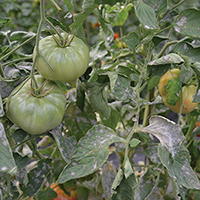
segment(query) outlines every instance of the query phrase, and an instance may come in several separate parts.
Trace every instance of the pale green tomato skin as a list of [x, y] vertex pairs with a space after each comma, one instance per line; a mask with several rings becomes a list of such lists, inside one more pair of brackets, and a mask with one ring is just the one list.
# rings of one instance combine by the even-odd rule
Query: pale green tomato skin
[[[22, 83], [12, 91], [11, 95], [7, 103], [7, 116], [10, 120], [12, 122], [21, 128], [25, 131], [30, 134], [34, 134], [35, 135], [43, 133], [49, 130], [58, 126], [61, 122], [63, 118], [65, 110], [66, 100], [65, 94], [63, 90], [58, 87], [55, 82], [49, 81], [45, 84], [44, 89], [45, 90], [53, 87], [45, 96], [41, 97], [36, 97], [31, 94], [31, 78], [25, 83], [26, 84]], [[45, 80], [40, 74], [35, 76], [37, 82], [39, 87]], [[25, 85], [19, 90], [22, 84]]]
[[[41, 75], [47, 79], [55, 81], [66, 82], [70, 82], [74, 81], [82, 75], [83, 75], [88, 67], [89, 61], [89, 49], [87, 45], [80, 39], [75, 36], [71, 43], [70, 42], [69, 46], [64, 47], [60, 47], [55, 41], [52, 36], [48, 36], [40, 40], [39, 45], [39, 52], [42, 56], [42, 57], [38, 55], [36, 62], [36, 67], [38, 71]], [[67, 34], [66, 32], [61, 34], [63, 38], [67, 38], [68, 32]], [[35, 47], [33, 54], [33, 59], [35, 58], [36, 54], [36, 49]], [[68, 41], [70, 41], [71, 40], [73, 36], [69, 35]], [[55, 36], [59, 41], [59, 38], [56, 34]], [[49, 66], [50, 64], [51, 68]]]

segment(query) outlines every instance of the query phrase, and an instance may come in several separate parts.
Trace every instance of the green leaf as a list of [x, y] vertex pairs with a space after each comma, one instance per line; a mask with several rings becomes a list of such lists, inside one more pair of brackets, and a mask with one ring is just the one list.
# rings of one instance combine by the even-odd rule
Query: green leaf
[[179, 93], [181, 90], [182, 86], [182, 82], [178, 79], [173, 79], [175, 80], [168, 80], [167, 85], [165, 87], [165, 92], [167, 93], [166, 98], [167, 103], [173, 106], [175, 106], [177, 102], [180, 98]]
[[148, 5], [144, 3], [140, 0], [137, 0], [134, 5], [135, 11], [137, 16], [139, 20], [144, 26], [147, 29], [159, 29], [158, 21], [157, 21], [154, 9], [152, 8]]
[[32, 170], [31, 169], [27, 175], [28, 181], [29, 182], [25, 185], [26, 184], [20, 184], [20, 188], [23, 192], [25, 194], [31, 197], [32, 196], [39, 191], [46, 178], [47, 174], [49, 174], [51, 168], [50, 165], [52, 160], [48, 158], [47, 159], [43, 159], [38, 162], [36, 166]]
[[122, 39], [126, 44], [129, 48], [130, 49], [133, 51], [135, 51], [135, 48], [139, 45], [140, 41], [139, 37], [138, 36], [135, 32], [132, 32], [128, 33], [128, 35], [123, 37]]
[[192, 70], [193, 69], [197, 76], [200, 76], [200, 62], [195, 62], [195, 63], [191, 65]]
[[147, 64], [150, 65], [159, 65], [174, 64], [180, 64], [184, 63], [184, 61], [181, 56], [178, 56], [180, 55], [173, 53], [171, 53], [167, 55], [152, 61], [149, 63]]
[[111, 200], [120, 200], [124, 199], [129, 200], [135, 200], [135, 196], [137, 183], [137, 180], [134, 173], [132, 174], [127, 178], [123, 177], [122, 181], [121, 181], [119, 186], [116, 189], [115, 193], [112, 195]]
[[120, 115], [119, 114], [114, 108], [110, 107], [111, 109], [110, 115], [108, 119], [104, 119], [104, 118], [101, 114], [100, 117], [103, 124], [104, 125], [108, 127], [113, 129], [114, 131], [120, 119]]
[[123, 26], [125, 22], [128, 17], [129, 13], [129, 9], [130, 11], [133, 6], [133, 4], [128, 4], [124, 9], [124, 7], [122, 8], [121, 6], [121, 9], [119, 13], [118, 14], [117, 18], [112, 25], [115, 26]]
[[4, 18], [0, 20], [0, 28], [10, 20], [9, 18]]
[[66, 123], [63, 125], [66, 127], [67, 131], [67, 135], [71, 136], [75, 136], [77, 141], [86, 134], [86, 133], [91, 127], [97, 123], [95, 119], [96, 119], [96, 116], [89, 103], [87, 102], [85, 102], [84, 110], [82, 111], [77, 107], [75, 102], [70, 102], [72, 103], [69, 103], [66, 109], [64, 120]]
[[71, 158], [73, 154], [73, 153], [77, 147], [77, 145], [76, 138], [74, 136], [70, 137], [67, 138], [62, 136], [62, 132], [60, 128], [58, 127], [56, 128], [55, 128], [49, 131], [53, 136], [56, 142], [58, 148], [62, 156], [66, 163], [69, 163]]
[[17, 42], [22, 41], [26, 40], [35, 35], [36, 37], [36, 34], [32, 32], [20, 31], [14, 31], [16, 32], [12, 32], [10, 35], [10, 39], [13, 41], [19, 41]]
[[103, 166], [102, 173], [102, 178], [103, 188], [106, 199], [110, 199], [111, 195], [111, 188], [114, 180], [117, 174], [116, 166], [113, 164], [109, 162], [105, 162], [107, 163]]
[[129, 143], [131, 147], [136, 147], [141, 141], [135, 138], [133, 138]]
[[0, 161], [1, 159], [0, 166], [0, 172], [6, 172], [10, 174], [16, 174], [17, 170], [15, 163], [10, 146], [5, 133], [4, 127], [2, 123], [0, 123]]
[[28, 156], [21, 156], [19, 153], [15, 152], [14, 151], [13, 156], [15, 160], [16, 166], [17, 164], [18, 169], [22, 169], [23, 168], [27, 165], [29, 160]]
[[151, 193], [153, 189], [154, 188], [156, 183], [155, 182], [155, 177], [154, 173], [156, 173], [150, 168], [149, 167], [141, 178], [139, 184], [137, 194], [137, 200], [142, 200], [147, 199], [147, 198]]
[[73, 0], [64, 0], [64, 2], [67, 6], [67, 7], [69, 10], [72, 15], [74, 10], [73, 5]]
[[182, 133], [181, 131], [181, 127], [173, 122], [174, 121], [171, 121], [166, 118], [160, 116], [154, 115], [156, 116], [152, 116], [149, 121], [150, 123], [148, 126], [143, 128], [142, 131], [142, 132], [146, 132], [151, 134], [158, 138], [160, 142], [164, 145], [171, 147], [175, 146], [181, 143], [185, 138]]
[[74, 153], [72, 157], [71, 161], [64, 169], [60, 175], [58, 181], [58, 183], [62, 183], [72, 179], [83, 177], [93, 173], [94, 172], [100, 168], [106, 161], [109, 155], [109, 151], [108, 149], [109, 145], [115, 142], [122, 142], [125, 140], [124, 139], [117, 136], [115, 134], [113, 130], [109, 128], [102, 125], [96, 125], [91, 128], [83, 138], [79, 141], [78, 148]]
[[132, 166], [129, 159], [127, 157], [126, 159], [123, 167], [124, 173], [124, 175], [126, 179], [134, 173], [133, 170]]
[[59, 20], [53, 17], [49, 16], [47, 18], [54, 26], [58, 26], [59, 27], [64, 31], [69, 32], [70, 31], [69, 27], [64, 26]]
[[162, 1], [158, 0], [144, 0], [142, 1], [152, 7], [155, 11], [157, 13], [159, 13], [165, 11], [167, 7], [167, 1], [165, 0], [160, 0]]
[[174, 44], [173, 51], [173, 52], [177, 52], [181, 54], [182, 55], [184, 55], [192, 58], [194, 63], [195, 61], [200, 62], [200, 47], [196, 48], [193, 47], [190, 43], [186, 42], [182, 41], [184, 42], [180, 42], [175, 45]]
[[97, 5], [93, 0], [84, 0], [82, 6], [82, 12], [77, 14], [76, 16], [75, 14], [74, 20], [75, 22], [71, 25], [70, 26], [71, 28], [76, 29], [76, 27], [78, 27], [83, 24], [83, 23], [87, 17], [94, 9], [98, 7], [98, 3]]
[[169, 173], [170, 176], [176, 179], [178, 184], [190, 189], [195, 189], [199, 190], [200, 188], [200, 183], [187, 158], [189, 154], [188, 150], [186, 148], [179, 144], [180, 145], [176, 145], [169, 149], [167, 146], [163, 145], [159, 145], [158, 147], [158, 151], [161, 161], [166, 168], [168, 169]]
[[185, 67], [185, 65], [182, 65], [181, 70], [179, 77], [179, 80], [183, 83], [188, 83], [188, 82], [192, 77], [194, 73], [194, 72], [190, 66], [189, 67]]
[[199, 34], [200, 26], [199, 20], [200, 16], [200, 11], [196, 9], [192, 8], [189, 8], [184, 10], [180, 13], [176, 23], [174, 27], [175, 31], [179, 32], [181, 34], [197, 38], [200, 38]]
[[152, 89], [156, 86], [158, 85], [160, 78], [160, 76], [152, 76], [149, 80], [147, 87], [148, 91]]
[[107, 101], [107, 99], [105, 91], [105, 84], [97, 83], [96, 83], [89, 87], [86, 92], [88, 98], [91, 105], [95, 111], [100, 113], [105, 119], [108, 119], [111, 111]]
[[57, 197], [57, 193], [52, 189], [49, 187], [47, 189], [43, 191], [44, 190], [42, 190], [37, 193], [38, 200], [49, 200], [53, 199]]

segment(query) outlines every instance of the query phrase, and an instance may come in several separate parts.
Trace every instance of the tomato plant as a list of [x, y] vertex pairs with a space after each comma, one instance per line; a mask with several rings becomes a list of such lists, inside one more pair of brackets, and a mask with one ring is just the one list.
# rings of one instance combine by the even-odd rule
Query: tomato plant
[[[80, 39], [73, 35], [69, 35], [65, 32], [60, 34], [63, 38], [63, 42], [58, 35], [48, 36], [40, 40], [39, 45], [39, 54], [36, 60], [36, 67], [40, 74], [47, 79], [55, 81], [68, 82], [74, 81], [82, 75], [83, 75], [88, 67], [89, 61], [89, 50], [86, 44]], [[33, 53], [33, 60], [36, 56], [36, 47]]]
[[0, 171], [0, 199], [37, 200], [67, 199], [88, 200], [96, 199], [101, 200], [144, 200], [149, 199], [165, 200], [169, 199], [186, 200], [199, 200], [200, 192], [200, 148], [199, 127], [200, 113], [200, 97], [199, 93], [200, 83], [200, 33], [200, 8], [199, 1], [134, 0], [118, 1], [92, 0], [76, 1], [68, 1], [23, 0], [17, 1], [7, 0], [1, 6], [0, 33]]
[[57, 197], [53, 199], [50, 200], [77, 200], [77, 195], [75, 190], [68, 191], [68, 190], [66, 191], [70, 194], [66, 194], [66, 192], [60, 188], [62, 187], [58, 186], [60, 185], [55, 183], [51, 185], [50, 188], [51, 188], [57, 193]]
[[57, 86], [56, 83], [49, 81], [45, 82], [46, 80], [42, 76], [38, 75], [36, 77], [36, 81], [39, 87], [39, 89], [34, 90], [30, 79], [27, 81], [23, 82], [17, 87], [13, 90], [8, 100], [7, 105], [7, 109], [6, 113], [8, 118], [14, 123], [20, 127], [28, 133], [33, 134], [40, 134], [53, 128], [54, 128], [60, 124], [62, 120], [65, 111], [66, 99], [64, 91]]
[[179, 99], [176, 104], [177, 105], [170, 105], [167, 101], [166, 96], [167, 94], [165, 89], [168, 82], [168, 80], [178, 79], [181, 71], [179, 69], [175, 68], [171, 70], [170, 70], [163, 75], [160, 79], [158, 87], [159, 87], [159, 91], [163, 99], [163, 102], [172, 110], [177, 113], [179, 113], [181, 108], [182, 102], [183, 99], [182, 114], [188, 113], [194, 110], [198, 103], [194, 102], [193, 101], [193, 95], [194, 95], [196, 91], [196, 87], [193, 85], [184, 86], [182, 87], [182, 91], [179, 92]]

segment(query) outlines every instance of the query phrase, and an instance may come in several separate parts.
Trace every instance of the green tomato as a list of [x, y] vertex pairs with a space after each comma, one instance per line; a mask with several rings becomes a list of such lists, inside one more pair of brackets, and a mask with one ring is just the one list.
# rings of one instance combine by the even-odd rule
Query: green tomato
[[21, 128], [25, 131], [30, 134], [40, 134], [51, 129], [56, 127], [61, 123], [65, 111], [66, 99], [64, 91], [57, 86], [55, 82], [47, 81], [44, 85], [43, 83], [47, 80], [40, 75], [36, 75], [35, 78], [39, 88], [43, 84], [43, 95], [42, 93], [38, 96], [34, 95], [32, 90], [31, 83], [31, 78], [27, 82], [23, 82], [13, 90], [11, 94], [7, 103], [7, 117], [15, 124]]
[[[63, 38], [67, 38], [67, 42], [66, 45], [59, 45], [61, 42], [59, 36], [54, 34], [55, 40], [52, 36], [48, 36], [40, 40], [39, 45], [39, 52], [42, 56], [38, 55], [36, 62], [36, 67], [39, 73], [44, 77], [49, 80], [65, 82], [70, 82], [74, 81], [78, 78], [85, 73], [89, 63], [89, 49], [87, 45], [80, 39], [76, 37], [73, 38], [73, 35], [66, 36], [69, 34], [65, 32], [61, 34]], [[36, 47], [33, 53], [33, 60], [36, 55]]]

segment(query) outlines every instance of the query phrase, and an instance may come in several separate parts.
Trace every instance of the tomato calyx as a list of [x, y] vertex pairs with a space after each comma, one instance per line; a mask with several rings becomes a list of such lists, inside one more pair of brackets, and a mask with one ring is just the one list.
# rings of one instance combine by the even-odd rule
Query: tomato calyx
[[49, 81], [47, 80], [41, 84], [39, 88], [34, 87], [33, 85], [33, 81], [31, 78], [31, 91], [25, 94], [25, 96], [29, 94], [34, 95], [32, 96], [39, 98], [44, 97], [54, 88], [54, 84], [53, 86], [49, 88], [44, 90], [44, 88], [45, 84]]
[[54, 36], [56, 35], [54, 35], [50, 32], [54, 40], [57, 44], [59, 47], [64, 48], [70, 45], [73, 40], [75, 36], [75, 31], [71, 39], [69, 41], [69, 36], [71, 33], [71, 28], [67, 36], [61, 40], [60, 40], [56, 37]]

